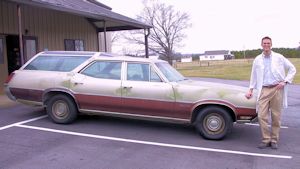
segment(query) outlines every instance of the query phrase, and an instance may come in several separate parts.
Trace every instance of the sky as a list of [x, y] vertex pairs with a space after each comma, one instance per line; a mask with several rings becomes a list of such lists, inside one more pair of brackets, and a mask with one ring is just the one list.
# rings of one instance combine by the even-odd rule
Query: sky
[[[184, 32], [188, 36], [182, 41], [183, 47], [175, 51], [182, 53], [202, 53], [209, 50], [248, 50], [261, 48], [260, 41], [264, 36], [268, 36], [272, 38], [274, 48], [284, 47], [287, 48], [295, 48], [300, 46], [300, 0], [212, 0], [157, 0], [160, 2], [173, 6], [176, 11], [185, 12], [190, 16], [190, 23], [193, 25]], [[140, 14], [143, 9], [143, 0], [98, 0], [102, 3], [112, 8], [112, 11], [133, 18]]]

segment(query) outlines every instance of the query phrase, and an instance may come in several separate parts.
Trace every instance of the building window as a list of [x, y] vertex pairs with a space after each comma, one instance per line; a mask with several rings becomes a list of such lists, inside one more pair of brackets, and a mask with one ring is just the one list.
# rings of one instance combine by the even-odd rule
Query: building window
[[3, 49], [4, 43], [3, 45], [3, 40], [4, 39], [0, 38], [0, 64], [4, 64], [4, 54]]
[[77, 40], [69, 39], [65, 39], [65, 50], [68, 51], [84, 51], [84, 45], [83, 40], [81, 40], [75, 39]]

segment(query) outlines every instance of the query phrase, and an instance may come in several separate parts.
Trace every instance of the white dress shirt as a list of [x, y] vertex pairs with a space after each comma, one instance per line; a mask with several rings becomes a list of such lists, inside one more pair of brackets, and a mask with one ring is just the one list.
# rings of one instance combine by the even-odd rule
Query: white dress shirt
[[279, 83], [274, 76], [272, 72], [271, 65], [272, 58], [270, 54], [269, 56], [263, 55], [264, 69], [263, 85], [264, 86], [268, 86], [275, 85]]

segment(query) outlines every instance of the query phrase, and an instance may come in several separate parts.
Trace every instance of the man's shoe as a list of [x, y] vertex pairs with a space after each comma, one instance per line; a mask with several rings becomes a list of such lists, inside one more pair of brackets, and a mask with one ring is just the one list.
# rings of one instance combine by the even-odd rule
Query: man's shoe
[[278, 144], [273, 142], [271, 142], [271, 148], [274, 149], [278, 149]]
[[270, 147], [270, 143], [265, 143], [263, 142], [259, 144], [258, 147], [260, 149], [264, 149], [268, 147]]

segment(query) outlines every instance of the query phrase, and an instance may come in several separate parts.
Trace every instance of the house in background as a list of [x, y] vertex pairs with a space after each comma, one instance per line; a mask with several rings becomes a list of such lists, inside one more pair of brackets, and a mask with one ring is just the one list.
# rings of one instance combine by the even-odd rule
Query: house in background
[[184, 63], [188, 62], [192, 62], [192, 56], [188, 56], [184, 57], [181, 57], [181, 62], [186, 62]]
[[212, 60], [223, 60], [234, 59], [234, 55], [228, 50], [216, 50], [214, 51], [205, 51], [205, 53], [199, 56], [199, 60], [201, 61]]
[[[110, 52], [111, 48], [109, 31], [114, 31], [140, 29], [150, 30], [151, 26], [119, 14], [112, 12], [111, 8], [95, 0], [18, 0], [0, 0], [0, 93], [3, 93], [3, 84], [8, 74], [17, 69], [34, 55], [40, 51], [49, 50], [84, 51], [97, 51]], [[147, 43], [145, 52], [147, 57]]]

